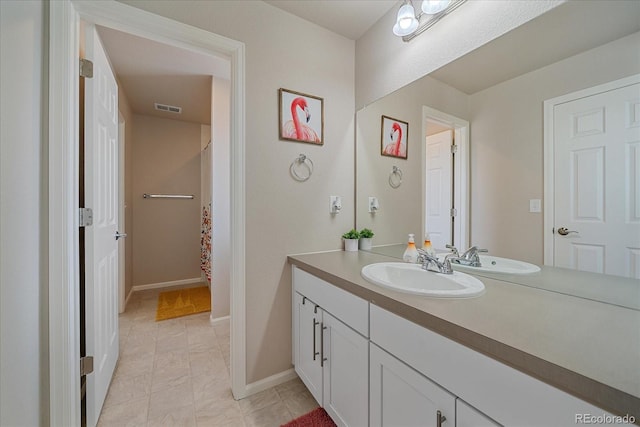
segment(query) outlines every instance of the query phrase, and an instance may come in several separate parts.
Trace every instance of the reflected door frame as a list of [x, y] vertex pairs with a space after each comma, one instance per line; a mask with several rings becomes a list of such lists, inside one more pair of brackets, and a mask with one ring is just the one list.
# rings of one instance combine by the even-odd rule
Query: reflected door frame
[[571, 93], [544, 101], [544, 132], [543, 136], [544, 142], [544, 205], [543, 234], [544, 256], [544, 265], [554, 266], [555, 260], [555, 246], [554, 242], [555, 214], [555, 181], [554, 172], [555, 162], [554, 111], [556, 106], [572, 101], [610, 91], [634, 84], [640, 83], [640, 74], [636, 74], [628, 77], [616, 80]]
[[426, 215], [426, 150], [427, 122], [431, 120], [450, 126], [454, 131], [454, 140], [457, 147], [454, 158], [454, 171], [453, 200], [456, 211], [454, 226], [454, 246], [461, 250], [466, 250], [469, 246], [469, 186], [468, 182], [469, 176], [469, 122], [465, 120], [423, 105], [422, 112], [422, 136], [421, 140], [422, 176], [422, 237], [425, 233]]

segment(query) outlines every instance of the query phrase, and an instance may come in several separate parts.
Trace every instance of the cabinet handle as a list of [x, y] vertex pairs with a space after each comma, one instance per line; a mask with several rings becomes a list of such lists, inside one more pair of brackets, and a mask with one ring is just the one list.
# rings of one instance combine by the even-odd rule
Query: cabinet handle
[[321, 331], [320, 344], [320, 364], [322, 368], [324, 366], [324, 362], [328, 360], [324, 356], [324, 332], [327, 328], [328, 327], [324, 326], [323, 322], [320, 322]]
[[446, 417], [443, 415], [442, 414], [440, 410], [438, 410], [436, 416], [437, 414], [436, 426], [438, 427], [442, 427], [442, 423], [446, 421]]
[[314, 317], [313, 322], [313, 361], [317, 360], [316, 359], [316, 356], [319, 355], [319, 354], [316, 349], [316, 327], [319, 323]]

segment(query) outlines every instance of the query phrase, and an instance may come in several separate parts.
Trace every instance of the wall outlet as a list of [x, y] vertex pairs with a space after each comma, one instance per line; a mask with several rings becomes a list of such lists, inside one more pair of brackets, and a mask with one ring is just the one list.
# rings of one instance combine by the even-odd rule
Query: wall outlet
[[334, 214], [338, 214], [341, 210], [342, 208], [342, 204], [341, 197], [339, 196], [330, 196], [330, 213], [336, 215]]
[[532, 213], [540, 213], [541, 211], [541, 199], [530, 199], [529, 204], [529, 212]]

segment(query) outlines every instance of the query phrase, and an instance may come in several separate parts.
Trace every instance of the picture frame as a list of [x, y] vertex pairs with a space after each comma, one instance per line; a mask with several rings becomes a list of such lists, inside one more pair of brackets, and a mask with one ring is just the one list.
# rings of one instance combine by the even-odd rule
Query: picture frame
[[283, 140], [321, 145], [324, 145], [324, 115], [323, 98], [286, 89], [280, 88], [278, 92], [279, 108], [279, 138]]
[[409, 126], [407, 122], [387, 116], [383, 115], [381, 117], [381, 155], [386, 156], [403, 159], [408, 159], [408, 130]]

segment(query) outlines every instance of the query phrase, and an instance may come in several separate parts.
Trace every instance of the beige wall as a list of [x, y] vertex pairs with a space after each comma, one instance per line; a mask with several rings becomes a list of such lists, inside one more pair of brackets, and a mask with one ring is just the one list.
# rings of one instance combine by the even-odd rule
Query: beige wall
[[490, 249], [492, 254], [520, 259], [538, 264], [543, 264], [543, 213], [529, 213], [529, 199], [543, 199], [543, 101], [640, 72], [640, 57], [637, 50], [640, 45], [640, 32], [626, 37], [489, 88], [470, 96], [471, 128], [471, 170], [470, 179], [471, 201], [471, 243]]
[[49, 381], [48, 272], [48, 196], [47, 91], [48, 1], [0, 1], [0, 258], [0, 426], [26, 426], [49, 425]]
[[213, 153], [211, 183], [213, 189], [212, 202], [212, 306], [211, 316], [213, 319], [228, 316], [230, 312], [230, 235], [231, 231], [230, 204], [230, 94], [231, 87], [229, 80], [213, 78], [212, 83], [212, 147]]
[[[201, 128], [199, 124], [134, 114], [133, 145], [133, 192], [132, 198], [133, 222], [133, 285], [137, 286], [196, 278], [200, 278], [200, 142]], [[143, 199], [143, 193], [164, 194], [194, 194], [194, 199], [179, 200], [173, 199]]]
[[130, 294], [133, 284], [133, 197], [133, 133], [134, 124], [133, 117], [133, 113], [131, 109], [125, 93], [122, 91], [120, 83], [118, 81], [118, 95], [119, 111], [123, 116], [125, 123], [125, 152], [124, 156], [125, 162], [125, 193], [124, 197], [125, 209], [125, 226], [124, 231], [127, 235], [125, 242], [125, 298]]
[[[286, 256], [291, 253], [337, 249], [342, 247], [340, 235], [354, 225], [353, 195], [354, 191], [353, 167], [354, 159], [354, 42], [260, 1], [182, 1], [178, 2], [126, 1], [134, 6], [246, 43], [246, 243], [246, 331], [247, 381], [251, 383], [291, 368], [291, 278]], [[278, 136], [277, 90], [282, 87], [324, 98], [325, 118], [325, 146], [280, 141]], [[301, 153], [308, 155], [316, 165], [313, 176], [304, 183], [294, 181], [289, 175], [289, 165]], [[329, 213], [329, 195], [341, 195], [344, 201], [342, 213], [333, 217]]]
[[[422, 204], [422, 159], [425, 154], [422, 136], [422, 107], [426, 106], [463, 119], [468, 119], [468, 96], [428, 76], [383, 98], [358, 111], [357, 116], [356, 148], [357, 152], [356, 182], [357, 188], [357, 225], [360, 230], [365, 227], [374, 230], [374, 245], [382, 245], [406, 242], [408, 233], [415, 233], [417, 242], [421, 243], [421, 234], [424, 227]], [[409, 123], [408, 156], [407, 160], [393, 158], [381, 155], [381, 115], [386, 115]], [[401, 168], [403, 174], [402, 185], [394, 190], [389, 184], [388, 179], [394, 165]], [[379, 198], [380, 210], [375, 215], [368, 212], [368, 196]]]

